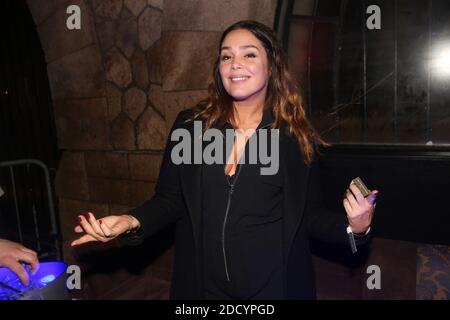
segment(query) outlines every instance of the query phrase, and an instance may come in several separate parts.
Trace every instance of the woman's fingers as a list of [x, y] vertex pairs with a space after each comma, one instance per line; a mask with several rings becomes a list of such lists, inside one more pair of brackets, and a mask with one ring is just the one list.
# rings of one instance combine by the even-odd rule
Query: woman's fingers
[[350, 205], [352, 209], [354, 209], [358, 208], [358, 203], [353, 194], [349, 189], [347, 189], [346, 194], [346, 198], [349, 202]]
[[83, 229], [86, 233], [94, 236], [95, 235], [95, 231], [93, 229], [90, 224], [83, 215], [78, 215], [79, 223]]
[[105, 238], [102, 234], [98, 234], [94, 229], [90, 222], [84, 217], [81, 215], [79, 216], [78, 216], [80, 223], [81, 226], [87, 234], [91, 235], [94, 238], [99, 241], [104, 241], [105, 239]]
[[96, 241], [98, 241], [98, 239], [97, 239], [92, 236], [88, 234], [87, 234], [83, 236], [73, 241], [72, 240], [71, 246], [75, 246], [89, 242]]
[[128, 230], [130, 223], [127, 219], [120, 216], [108, 216], [98, 220], [95, 217], [91, 212], [88, 212], [88, 218], [86, 218], [82, 215], [78, 216], [79, 220], [79, 225], [75, 226], [74, 230], [77, 233], [87, 232], [85, 236], [90, 236], [88, 237], [82, 237], [72, 242], [72, 245], [79, 245], [79, 244], [91, 241], [96, 241], [106, 242], [113, 239], [122, 233]]
[[99, 223], [96, 219], [92, 212], [88, 212], [88, 221], [93, 229], [96, 233], [98, 235], [102, 237], [105, 237], [105, 235], [101, 228], [100, 227]]
[[349, 213], [349, 216], [352, 212], [352, 208], [347, 199], [344, 199], [343, 202], [344, 207], [348, 215]]
[[365, 199], [364, 196], [356, 185], [355, 183], [351, 183], [350, 186], [351, 191], [353, 194], [355, 198], [358, 203], [358, 204], [362, 205], [363, 204]]
[[113, 231], [111, 229], [103, 219], [100, 219], [99, 221], [99, 225], [102, 231], [106, 237], [109, 237], [114, 236]]

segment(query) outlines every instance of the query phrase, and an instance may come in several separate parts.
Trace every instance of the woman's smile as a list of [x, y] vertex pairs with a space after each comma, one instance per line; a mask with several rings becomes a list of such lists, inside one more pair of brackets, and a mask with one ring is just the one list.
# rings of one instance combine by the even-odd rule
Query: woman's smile
[[230, 77], [231, 82], [235, 84], [241, 84], [246, 82], [250, 77], [248, 76], [234, 76]]

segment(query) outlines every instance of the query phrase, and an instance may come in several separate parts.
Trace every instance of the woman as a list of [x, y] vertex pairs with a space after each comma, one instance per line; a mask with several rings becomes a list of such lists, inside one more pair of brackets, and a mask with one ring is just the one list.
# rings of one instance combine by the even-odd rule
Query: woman
[[[216, 163], [175, 164], [173, 160], [176, 143], [169, 138], [154, 195], [150, 200], [126, 215], [110, 216], [98, 220], [90, 212], [87, 219], [82, 216], [74, 231], [87, 233], [71, 244], [76, 245], [90, 241], [108, 241], [120, 235], [131, 242], [153, 235], [170, 223], [176, 223], [176, 244], [171, 294], [171, 299], [315, 299], [312, 263], [308, 240], [310, 236], [348, 245], [348, 227], [356, 235], [356, 244], [366, 241], [375, 206], [376, 190], [366, 199], [355, 185], [351, 185], [342, 203], [347, 214], [327, 212], [322, 206], [318, 167], [315, 159], [316, 147], [323, 142], [307, 121], [300, 97], [289, 74], [282, 48], [271, 29], [255, 21], [242, 21], [234, 24], [224, 31], [220, 43], [208, 100], [194, 109], [180, 112], [170, 134], [182, 129], [190, 133], [195, 154], [195, 121], [201, 121], [204, 131], [214, 129], [219, 130], [236, 129], [236, 139], [232, 142], [233, 147], [226, 155], [226, 164]], [[259, 138], [268, 128], [270, 137], [270, 143], [261, 146], [275, 150], [280, 169], [267, 175], [262, 174], [263, 161], [247, 164], [240, 160], [246, 155], [251, 156], [256, 150], [249, 148], [248, 138]], [[199, 151], [205, 151], [205, 142]]]

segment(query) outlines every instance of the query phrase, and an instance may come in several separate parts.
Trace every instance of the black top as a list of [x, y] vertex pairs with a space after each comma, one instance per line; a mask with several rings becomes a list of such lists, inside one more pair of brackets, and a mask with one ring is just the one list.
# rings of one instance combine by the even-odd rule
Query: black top
[[[283, 263], [282, 253], [283, 181], [281, 169], [274, 175], [261, 175], [260, 171], [261, 165], [259, 160], [257, 164], [239, 164], [234, 175], [230, 176], [225, 175], [225, 164], [204, 164], [202, 172], [202, 199], [204, 266], [205, 297], [211, 299], [281, 299], [283, 295], [282, 270]], [[266, 127], [270, 119], [266, 117], [261, 123], [258, 128]], [[245, 148], [245, 159], [248, 159], [249, 142]], [[260, 134], [259, 129], [256, 134]]]

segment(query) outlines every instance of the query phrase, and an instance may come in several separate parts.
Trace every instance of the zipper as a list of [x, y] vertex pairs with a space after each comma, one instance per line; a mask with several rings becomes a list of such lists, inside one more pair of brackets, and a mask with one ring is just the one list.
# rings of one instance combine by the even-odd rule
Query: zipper
[[234, 188], [238, 178], [241, 168], [242, 164], [238, 164], [238, 169], [236, 173], [232, 184], [229, 181], [229, 177], [225, 177], [230, 187], [230, 189], [228, 195], [227, 205], [224, 219], [222, 227], [222, 250], [223, 254], [225, 271], [227, 280], [229, 283], [231, 280], [229, 274], [228, 268], [228, 264], [226, 255], [225, 236], [226, 223], [227, 223], [228, 216], [231, 205], [232, 195], [234, 191]]
[[[226, 254], [225, 235], [226, 224], [227, 222], [229, 212], [231, 205], [232, 195], [234, 191], [234, 188], [238, 178], [242, 165], [243, 164], [238, 164], [238, 167], [232, 184], [229, 182], [229, 178], [227, 175], [226, 180], [230, 187], [225, 214], [223, 223], [222, 228], [222, 251], [224, 260], [224, 264], [227, 281], [230, 282], [231, 280], [229, 275], [227, 258]], [[272, 124], [268, 124], [257, 129], [255, 133], [256, 134], [258, 129], [261, 129], [269, 127]]]

